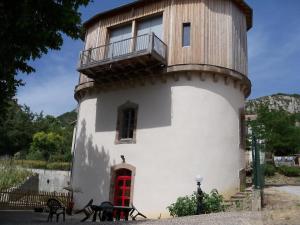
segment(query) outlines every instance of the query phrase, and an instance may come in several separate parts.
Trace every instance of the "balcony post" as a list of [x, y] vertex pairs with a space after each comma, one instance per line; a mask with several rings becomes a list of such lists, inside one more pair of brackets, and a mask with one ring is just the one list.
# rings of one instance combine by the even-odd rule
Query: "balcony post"
[[154, 34], [152, 31], [149, 35], [149, 44], [148, 49], [149, 53], [152, 53], [154, 44]]
[[131, 48], [131, 52], [134, 52], [136, 48], [137, 39], [136, 35], [137, 37], [137, 25], [136, 20], [133, 20], [132, 23], [132, 33]]
[[88, 52], [87, 61], [87, 63], [90, 63], [91, 62], [91, 58], [92, 48], [89, 48], [87, 52]]
[[115, 57], [114, 56], [114, 43], [111, 43], [111, 58]]

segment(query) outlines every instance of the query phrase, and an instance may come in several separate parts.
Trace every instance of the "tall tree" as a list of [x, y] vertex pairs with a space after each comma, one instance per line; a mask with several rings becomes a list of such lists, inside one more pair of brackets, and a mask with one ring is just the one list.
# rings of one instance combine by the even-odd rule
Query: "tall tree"
[[27, 61], [36, 59], [47, 53], [49, 49], [59, 50], [63, 43], [63, 39], [62, 35], [64, 34], [74, 39], [81, 38], [81, 15], [78, 11], [80, 6], [86, 6], [91, 0], [4, 0], [0, 0], [0, 90], [0, 117], [4, 115], [6, 107], [9, 103], [9, 100], [15, 95], [17, 86], [22, 85], [22, 81], [16, 78], [17, 72], [30, 73], [35, 69], [29, 65]]
[[29, 107], [25, 106], [19, 106], [16, 101], [10, 101], [7, 110], [8, 114], [6, 118], [0, 117], [0, 155], [7, 154], [12, 155], [17, 152], [23, 152], [25, 155], [28, 150], [32, 141], [32, 137], [35, 131], [33, 122], [36, 115], [30, 111]]
[[269, 110], [267, 106], [261, 105], [257, 111], [257, 119], [249, 123], [255, 135], [260, 139], [265, 141], [267, 151], [272, 152], [276, 155], [288, 155], [300, 152], [300, 127], [295, 127], [296, 119], [297, 115], [291, 114], [283, 110]]

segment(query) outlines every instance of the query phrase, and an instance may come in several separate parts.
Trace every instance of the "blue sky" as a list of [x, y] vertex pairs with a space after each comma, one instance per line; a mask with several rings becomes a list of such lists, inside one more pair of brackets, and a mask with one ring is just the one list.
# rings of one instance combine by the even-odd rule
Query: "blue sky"
[[[300, 0], [247, 0], [248, 4], [254, 9], [254, 27], [248, 32], [249, 64], [249, 76], [253, 84], [251, 98], [277, 93], [300, 93]], [[80, 41], [75, 41], [65, 37], [63, 46], [60, 51], [51, 51], [46, 55], [30, 64], [36, 68], [36, 73], [28, 75], [18, 74], [26, 82], [25, 86], [18, 89], [17, 97], [20, 104], [26, 104], [34, 111], [57, 116], [65, 112], [73, 110], [76, 106], [76, 102], [73, 97], [73, 90], [78, 81], [78, 75], [76, 68], [79, 52], [84, 44]], [[130, 0], [96, 0], [87, 7], [81, 9], [83, 21], [102, 11], [130, 2]]]

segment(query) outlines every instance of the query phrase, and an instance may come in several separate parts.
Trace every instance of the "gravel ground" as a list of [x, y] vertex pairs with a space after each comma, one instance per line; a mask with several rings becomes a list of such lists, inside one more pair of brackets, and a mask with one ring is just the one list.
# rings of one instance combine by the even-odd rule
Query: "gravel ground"
[[[135, 225], [179, 225], [183, 224], [194, 225], [263, 225], [262, 221], [262, 217], [261, 213], [257, 212], [232, 212], [228, 213], [221, 213], [186, 217], [170, 219], [154, 220], [128, 221], [130, 222], [116, 222], [112, 224], [118, 225], [122, 224]], [[29, 211], [0, 211], [0, 225], [9, 225], [30, 224], [34, 225], [45, 224], [50, 224], [46, 222], [47, 214], [43, 213], [36, 213]], [[55, 224], [94, 224], [96, 223], [89, 222], [81, 223], [79, 222], [81, 218], [80, 215], [75, 217], [67, 217], [66, 223], [60, 223], [52, 222]], [[113, 223], [107, 223], [101, 222], [102, 225], [110, 225]]]
[[265, 189], [265, 195], [266, 205], [263, 211], [264, 217], [264, 225], [300, 225], [300, 197], [299, 195], [300, 187], [294, 186], [282, 186], [280, 187], [270, 187]]

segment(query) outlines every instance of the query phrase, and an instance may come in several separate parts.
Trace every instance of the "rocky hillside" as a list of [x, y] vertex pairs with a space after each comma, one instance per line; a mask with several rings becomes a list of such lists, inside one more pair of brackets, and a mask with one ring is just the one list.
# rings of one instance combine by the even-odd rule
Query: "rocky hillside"
[[299, 94], [295, 94], [289, 95], [291, 94], [285, 94], [279, 93], [270, 96], [266, 96], [250, 100], [247, 101], [246, 106], [246, 111], [249, 113], [255, 113], [257, 108], [260, 104], [268, 105], [270, 110], [271, 109], [277, 109], [277, 110], [281, 108], [291, 113], [300, 113], [300, 96]]

